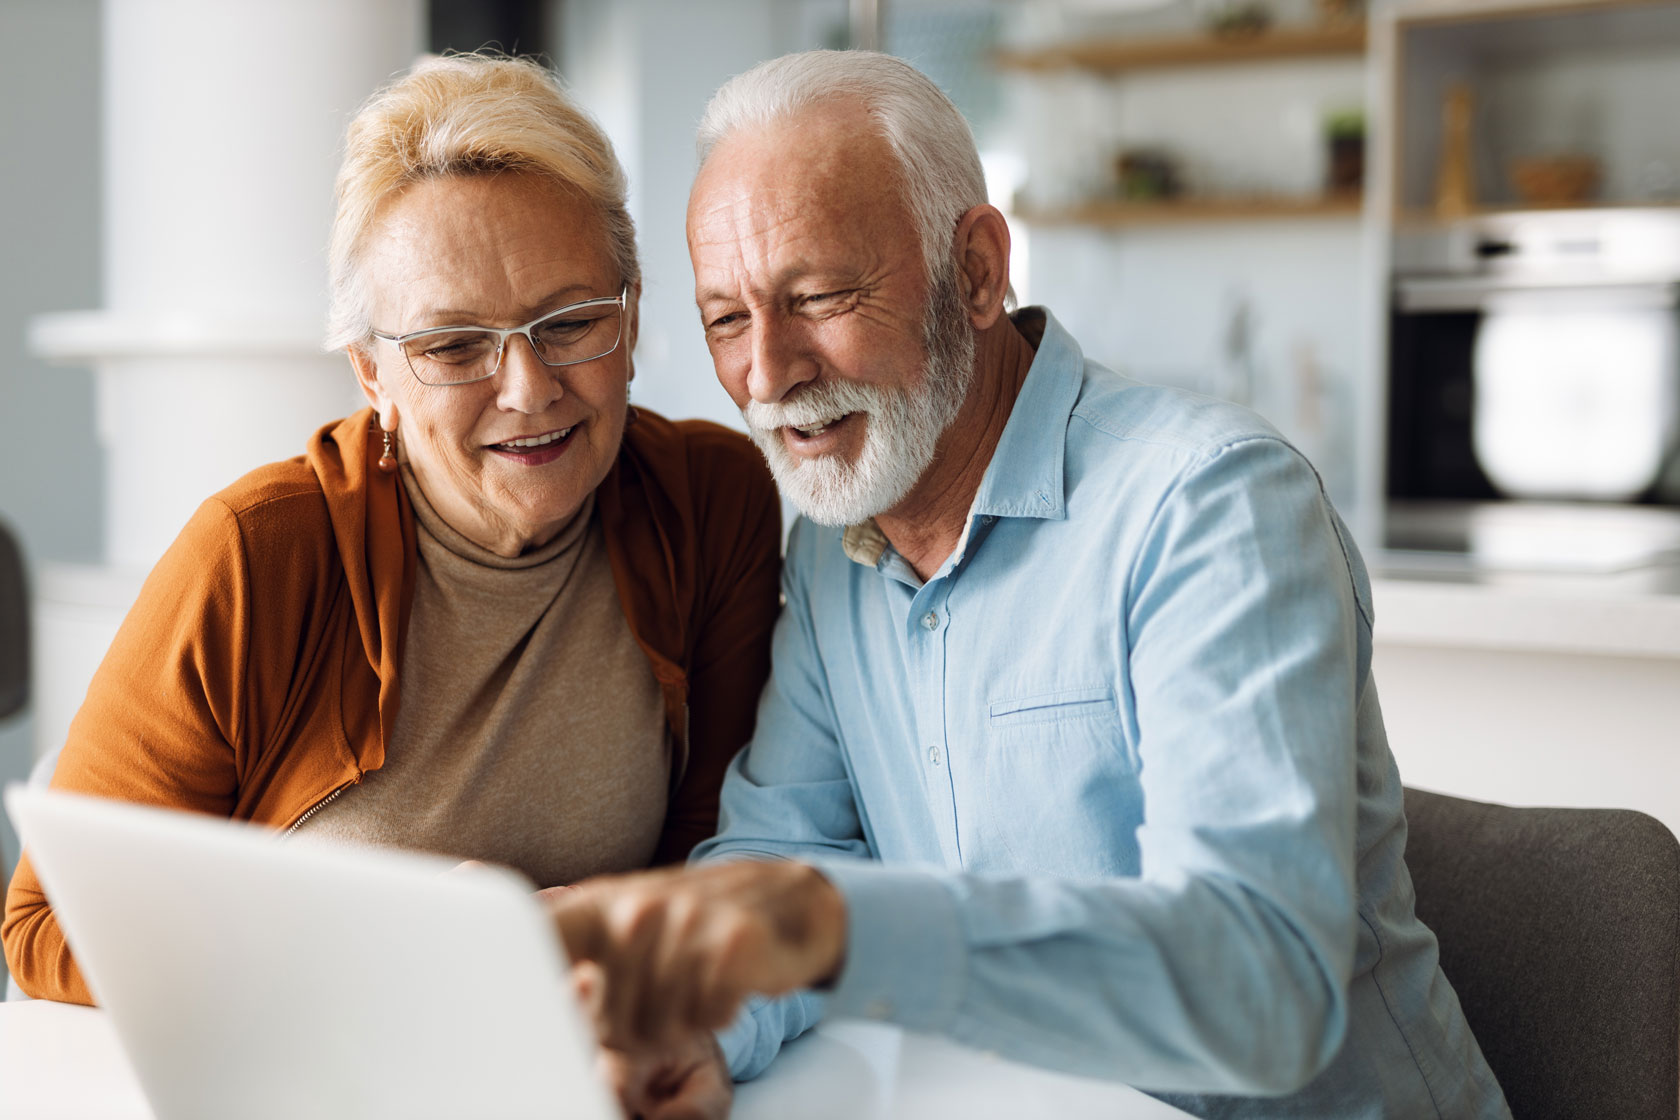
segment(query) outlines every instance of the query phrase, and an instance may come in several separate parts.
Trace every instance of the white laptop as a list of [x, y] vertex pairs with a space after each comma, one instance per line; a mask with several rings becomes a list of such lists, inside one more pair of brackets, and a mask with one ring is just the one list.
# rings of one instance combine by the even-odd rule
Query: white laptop
[[246, 1117], [307, 1118], [544, 1117], [600, 1120], [621, 1115], [594, 1072], [594, 1040], [573, 999], [562, 948], [529, 883], [512, 872], [486, 868], [450, 874], [451, 861], [287, 839], [258, 826], [13, 785], [4, 798], [85, 978], [110, 1017], [159, 1120]]

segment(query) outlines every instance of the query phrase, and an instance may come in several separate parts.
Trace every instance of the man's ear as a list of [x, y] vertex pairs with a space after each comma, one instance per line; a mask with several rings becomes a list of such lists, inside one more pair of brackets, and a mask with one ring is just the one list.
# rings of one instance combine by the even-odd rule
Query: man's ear
[[361, 391], [378, 416], [381, 428], [386, 431], [395, 431], [398, 423], [397, 408], [379, 379], [377, 368], [370, 352], [362, 345], [352, 345], [346, 350]]
[[1004, 313], [1004, 303], [1009, 284], [1010, 237], [1006, 220], [998, 209], [988, 204], [981, 204], [968, 210], [959, 221], [953, 241], [953, 254], [958, 267], [959, 294], [976, 330], [986, 330]]

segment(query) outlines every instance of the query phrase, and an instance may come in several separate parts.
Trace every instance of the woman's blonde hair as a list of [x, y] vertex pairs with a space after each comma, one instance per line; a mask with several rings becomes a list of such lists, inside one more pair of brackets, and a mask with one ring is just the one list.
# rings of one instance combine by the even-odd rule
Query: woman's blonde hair
[[599, 211], [622, 282], [634, 292], [641, 282], [634, 227], [626, 206], [627, 180], [607, 138], [597, 124], [566, 95], [557, 77], [534, 61], [476, 52], [428, 58], [374, 94], [351, 121], [336, 185], [337, 208], [329, 248], [330, 305], [327, 332], [328, 349], [358, 347], [371, 338], [367, 291], [359, 269], [365, 239], [381, 204], [413, 183], [446, 177], [524, 171], [553, 179]]

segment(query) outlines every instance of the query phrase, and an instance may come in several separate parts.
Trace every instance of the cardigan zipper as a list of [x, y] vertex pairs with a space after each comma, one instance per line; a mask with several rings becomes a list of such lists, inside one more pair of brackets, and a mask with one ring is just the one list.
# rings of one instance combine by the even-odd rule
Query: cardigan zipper
[[333, 790], [309, 809], [290, 826], [284, 835], [289, 837], [294, 833], [315, 814], [332, 802], [350, 785], [355, 782], [347, 782]]

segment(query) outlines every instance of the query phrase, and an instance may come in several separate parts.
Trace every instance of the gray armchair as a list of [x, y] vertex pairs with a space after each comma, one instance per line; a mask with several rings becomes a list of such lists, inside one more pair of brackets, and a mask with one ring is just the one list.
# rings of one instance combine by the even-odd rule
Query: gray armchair
[[1441, 963], [1517, 1120], [1612, 1117], [1622, 1120], [1674, 1120], [1680, 1113], [1680, 843], [1660, 822], [1640, 812], [1606, 809], [1511, 808], [1407, 788], [1404, 799], [1410, 832], [1405, 856], [1416, 888], [1418, 914], [1439, 938]]

